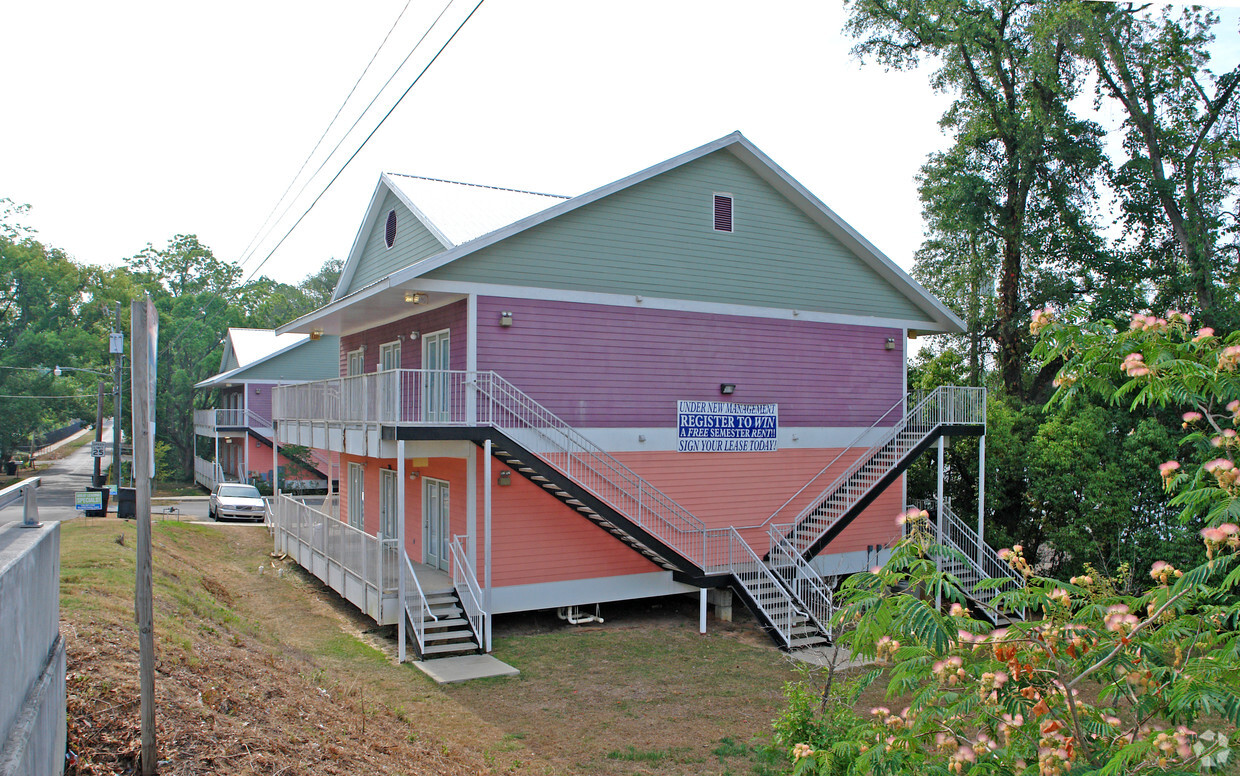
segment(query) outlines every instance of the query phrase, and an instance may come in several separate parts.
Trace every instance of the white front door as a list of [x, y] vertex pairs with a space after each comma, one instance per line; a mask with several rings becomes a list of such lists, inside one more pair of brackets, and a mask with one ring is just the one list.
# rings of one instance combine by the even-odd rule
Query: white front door
[[427, 422], [452, 422], [452, 397], [450, 367], [450, 331], [444, 330], [423, 336], [423, 350], [422, 369], [427, 370], [423, 382], [423, 419]]
[[445, 571], [449, 569], [450, 549], [449, 486], [447, 482], [424, 477], [423, 487], [424, 563], [428, 565]]
[[348, 497], [348, 524], [360, 530], [364, 530], [364, 469], [362, 465], [355, 463], [350, 463], [348, 473], [349, 492]]
[[364, 370], [364, 352], [361, 349], [348, 352], [347, 369], [347, 376], [361, 375]]

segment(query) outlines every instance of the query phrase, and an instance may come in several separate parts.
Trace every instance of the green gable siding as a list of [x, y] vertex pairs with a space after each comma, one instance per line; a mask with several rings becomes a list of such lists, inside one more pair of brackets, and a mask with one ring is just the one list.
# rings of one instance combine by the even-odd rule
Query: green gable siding
[[[346, 293], [352, 293], [394, 272], [429, 256], [442, 252], [445, 248], [434, 236], [404, 205], [394, 193], [388, 190], [376, 221], [366, 239], [361, 256]], [[385, 231], [388, 212], [394, 208], [397, 214], [397, 237], [392, 249], [388, 249], [385, 242]]]
[[[619, 293], [929, 321], [926, 314], [732, 154], [721, 150], [604, 198], [427, 273], [428, 278]], [[713, 194], [722, 192], [734, 196], [734, 233], [713, 231]]]
[[320, 380], [333, 378], [339, 376], [339, 338], [334, 336], [325, 336], [319, 340], [307, 340], [298, 346], [243, 370], [236, 375], [234, 379], [257, 381], [269, 380], [273, 382], [284, 380]]

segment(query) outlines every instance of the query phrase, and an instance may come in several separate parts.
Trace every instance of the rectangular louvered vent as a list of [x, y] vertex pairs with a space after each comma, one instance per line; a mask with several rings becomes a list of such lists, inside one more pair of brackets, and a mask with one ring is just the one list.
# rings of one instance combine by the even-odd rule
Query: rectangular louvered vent
[[724, 232], [733, 232], [733, 201], [731, 196], [727, 195], [716, 194], [714, 197], [714, 230]]

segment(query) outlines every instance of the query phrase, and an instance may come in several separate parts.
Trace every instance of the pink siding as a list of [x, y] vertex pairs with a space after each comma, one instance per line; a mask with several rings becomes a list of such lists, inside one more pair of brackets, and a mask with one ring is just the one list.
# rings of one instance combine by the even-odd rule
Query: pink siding
[[[672, 451], [615, 453], [616, 457], [712, 527], [760, 525], [839, 453], [840, 449], [796, 449], [765, 453], [679, 453]], [[864, 550], [866, 546], [886, 543], [898, 535], [895, 520], [903, 505], [900, 480], [895, 481], [826, 548], [831, 553]], [[774, 522], [789, 524], [825, 487], [804, 492]], [[769, 548], [764, 529], [741, 532], [751, 546], [763, 553]], [[844, 454], [834, 466], [842, 470], [862, 451]]]
[[[723, 398], [740, 403], [778, 403], [781, 426], [867, 427], [903, 396], [903, 337], [900, 329], [672, 311], [565, 302], [479, 297], [478, 367], [496, 371], [571, 424], [584, 427], [675, 426], [678, 399], [717, 400]], [[514, 324], [506, 329], [498, 324], [500, 311], [512, 311]], [[720, 383], [736, 384], [736, 393], [728, 398], [720, 396]], [[896, 349], [885, 350], [888, 337], [896, 339]]]
[[364, 358], [365, 373], [373, 372], [378, 368], [381, 345], [394, 341], [401, 337], [401, 367], [407, 369], [421, 369], [422, 344], [420, 339], [411, 339], [410, 335], [412, 331], [426, 334], [450, 328], [450, 356], [452, 370], [464, 370], [466, 365], [467, 341], [467, 302], [462, 300], [424, 313], [416, 314], [354, 334], [342, 336], [340, 348], [340, 375], [347, 375], [348, 353], [365, 346]]
[[[493, 486], [492, 495], [493, 553], [492, 568], [495, 586], [503, 586], [582, 579], [659, 571], [658, 567], [532, 483], [514, 474], [508, 487]], [[406, 481], [406, 550], [414, 561], [423, 561], [422, 476], [449, 482], [451, 534], [466, 534], [466, 460], [457, 458], [430, 458], [427, 466], [418, 468], [419, 479]], [[344, 455], [342, 461], [340, 520], [348, 522], [348, 463], [365, 463], [364, 522], [368, 533], [375, 534], [379, 524], [379, 470], [395, 466], [395, 459], [362, 458]], [[483, 460], [478, 460], [479, 496], [477, 507], [478, 533], [478, 569], [482, 569], [482, 531], [484, 507], [481, 481]], [[496, 479], [501, 468], [493, 464], [492, 471]]]

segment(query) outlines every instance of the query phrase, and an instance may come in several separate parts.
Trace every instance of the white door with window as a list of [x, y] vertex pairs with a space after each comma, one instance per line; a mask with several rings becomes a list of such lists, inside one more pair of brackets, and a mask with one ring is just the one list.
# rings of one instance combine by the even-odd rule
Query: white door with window
[[356, 463], [350, 463], [348, 477], [349, 488], [348, 497], [348, 524], [355, 528], [364, 530], [364, 467]]
[[354, 376], [363, 374], [364, 370], [364, 351], [360, 349], [348, 352], [347, 357], [347, 376]]
[[380, 516], [379, 539], [397, 539], [398, 504], [397, 499], [397, 473], [393, 470], [385, 469], [380, 472]]
[[394, 342], [385, 344], [380, 346], [380, 361], [379, 370], [386, 371], [399, 369], [401, 364], [401, 344], [399, 340]]
[[424, 533], [424, 564], [446, 571], [449, 569], [450, 552], [449, 486], [448, 482], [423, 477], [423, 502], [422, 506]]
[[423, 417], [426, 422], [452, 422], [452, 397], [450, 367], [450, 330], [444, 330], [423, 336], [422, 366], [426, 371], [423, 383]]

